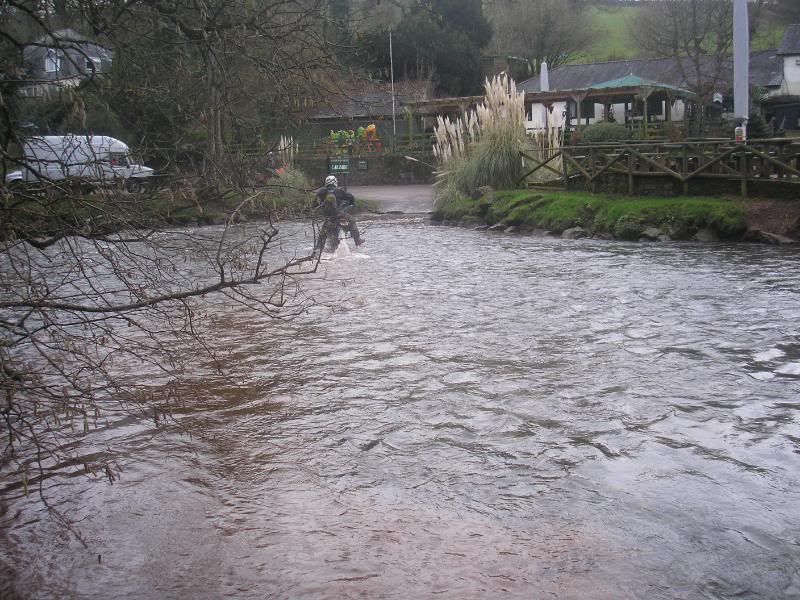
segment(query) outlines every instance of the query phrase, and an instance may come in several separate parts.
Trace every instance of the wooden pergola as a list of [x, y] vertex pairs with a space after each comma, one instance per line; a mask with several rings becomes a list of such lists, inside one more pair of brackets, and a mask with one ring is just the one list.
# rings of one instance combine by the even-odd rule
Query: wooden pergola
[[421, 101], [409, 101], [404, 103], [404, 109], [408, 123], [408, 132], [411, 137], [415, 132], [414, 119], [420, 119], [420, 133], [424, 132], [425, 127], [424, 122], [426, 118], [434, 118], [439, 116], [452, 118], [464, 115], [470, 110], [474, 108], [485, 100], [485, 96], [481, 95], [459, 97], [439, 98]]
[[[583, 117], [581, 113], [581, 103], [588, 101], [603, 105], [605, 118], [608, 118], [610, 107], [614, 104], [642, 104], [643, 126], [646, 134], [648, 120], [648, 100], [653, 99], [665, 100], [671, 105], [676, 99], [693, 100], [696, 96], [693, 92], [667, 84], [631, 75], [597, 84], [584, 89], [527, 92], [525, 99], [526, 111], [534, 104], [542, 104], [550, 110], [556, 102], [574, 102], [576, 106], [576, 116], [578, 125]], [[665, 120], [670, 120], [670, 112], [665, 110]]]

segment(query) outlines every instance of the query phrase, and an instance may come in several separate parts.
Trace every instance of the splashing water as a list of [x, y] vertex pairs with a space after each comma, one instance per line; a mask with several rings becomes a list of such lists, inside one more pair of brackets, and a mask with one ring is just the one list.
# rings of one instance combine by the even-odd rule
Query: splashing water
[[338, 258], [342, 258], [351, 256], [351, 252], [346, 240], [341, 240], [336, 250], [333, 255]]

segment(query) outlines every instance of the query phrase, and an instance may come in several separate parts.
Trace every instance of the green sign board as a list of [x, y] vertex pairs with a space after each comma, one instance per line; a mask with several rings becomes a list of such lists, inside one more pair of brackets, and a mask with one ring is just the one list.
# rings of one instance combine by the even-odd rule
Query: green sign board
[[339, 158], [333, 157], [329, 159], [329, 172], [333, 174], [334, 173], [349, 173], [350, 169], [349, 158]]

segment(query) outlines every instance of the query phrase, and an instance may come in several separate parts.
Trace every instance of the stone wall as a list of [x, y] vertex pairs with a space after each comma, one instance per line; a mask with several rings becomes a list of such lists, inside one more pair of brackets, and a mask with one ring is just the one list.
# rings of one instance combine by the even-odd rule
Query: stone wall
[[[408, 160], [401, 155], [393, 154], [359, 158], [350, 156], [350, 172], [346, 175], [338, 175], [340, 184], [355, 185], [392, 185], [415, 184], [429, 184], [434, 182], [433, 169], [425, 164]], [[313, 185], [322, 185], [325, 178], [328, 174], [327, 159], [323, 157], [300, 158], [298, 166], [311, 180]]]

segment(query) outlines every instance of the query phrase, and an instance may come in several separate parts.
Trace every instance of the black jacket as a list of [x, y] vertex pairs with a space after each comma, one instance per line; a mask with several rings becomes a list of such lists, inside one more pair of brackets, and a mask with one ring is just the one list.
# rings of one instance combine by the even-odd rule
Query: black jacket
[[336, 200], [336, 214], [342, 212], [348, 207], [354, 205], [355, 199], [353, 195], [338, 187], [328, 186], [319, 190], [317, 194], [317, 205], [322, 208], [326, 216], [335, 216], [335, 214], [327, 214], [333, 212], [331, 207], [326, 206], [325, 200], [329, 194], [333, 194]]

